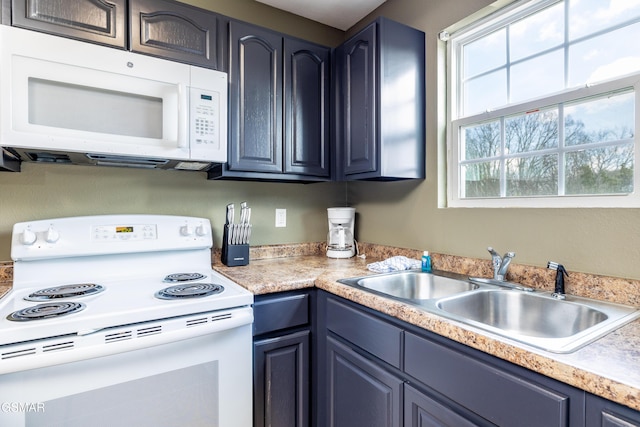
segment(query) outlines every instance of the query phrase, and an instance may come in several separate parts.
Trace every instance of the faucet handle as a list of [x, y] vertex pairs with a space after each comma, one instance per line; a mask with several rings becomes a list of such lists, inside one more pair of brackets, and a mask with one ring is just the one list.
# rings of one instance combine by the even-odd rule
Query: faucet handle
[[557, 271], [555, 281], [555, 288], [552, 297], [562, 300], [565, 299], [564, 278], [566, 275], [568, 278], [568, 273], [563, 265], [555, 262], [549, 261], [547, 264], [547, 268]]

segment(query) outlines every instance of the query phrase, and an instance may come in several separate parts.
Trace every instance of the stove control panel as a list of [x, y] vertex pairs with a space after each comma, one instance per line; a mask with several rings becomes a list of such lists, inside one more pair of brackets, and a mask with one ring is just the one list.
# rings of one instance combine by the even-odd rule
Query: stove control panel
[[126, 225], [105, 225], [93, 226], [91, 234], [93, 241], [113, 241], [115, 240], [124, 241], [157, 240], [157, 229], [156, 224], [128, 224]]
[[163, 215], [99, 215], [93, 216], [62, 218], [16, 223], [13, 228], [11, 255], [13, 261], [98, 255], [145, 253], [180, 250], [210, 249], [213, 243], [210, 220], [203, 218]]

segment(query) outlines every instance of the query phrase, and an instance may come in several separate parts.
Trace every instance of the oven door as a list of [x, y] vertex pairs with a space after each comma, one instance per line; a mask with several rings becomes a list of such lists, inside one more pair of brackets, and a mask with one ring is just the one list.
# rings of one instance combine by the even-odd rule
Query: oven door
[[252, 383], [251, 308], [243, 308], [249, 323], [186, 339], [78, 361], [0, 375], [0, 425], [4, 427], [43, 426], [49, 427], [124, 426], [148, 427], [179, 426], [252, 426]]

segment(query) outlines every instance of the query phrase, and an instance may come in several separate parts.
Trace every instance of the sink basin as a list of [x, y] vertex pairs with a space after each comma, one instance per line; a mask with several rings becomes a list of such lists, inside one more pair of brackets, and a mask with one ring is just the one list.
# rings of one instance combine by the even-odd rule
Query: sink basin
[[570, 353], [640, 316], [640, 311], [633, 307], [582, 298], [568, 295], [566, 300], [557, 300], [545, 292], [525, 292], [514, 290], [482, 290], [477, 292], [443, 299], [436, 302], [436, 307], [442, 316], [518, 341], [549, 351], [559, 353]]
[[507, 291], [486, 291], [446, 300], [440, 301], [437, 306], [445, 312], [473, 321], [481, 323], [504, 331], [533, 337], [554, 338], [565, 338], [576, 334], [594, 326], [608, 319], [608, 315], [602, 311], [580, 304], [565, 301], [561, 301], [536, 294]]
[[436, 275], [420, 271], [411, 270], [356, 278], [339, 280], [339, 282], [363, 288], [405, 300], [428, 300], [442, 298], [477, 289], [478, 285], [469, 282]]
[[493, 279], [472, 278], [445, 272], [428, 273], [417, 270], [404, 271], [344, 279], [338, 282], [385, 297], [402, 301], [419, 309], [482, 331], [555, 353], [570, 353], [631, 321], [640, 317], [640, 310], [634, 307], [567, 295], [565, 301], [552, 298], [550, 292], [542, 292], [514, 283], [493, 283]]

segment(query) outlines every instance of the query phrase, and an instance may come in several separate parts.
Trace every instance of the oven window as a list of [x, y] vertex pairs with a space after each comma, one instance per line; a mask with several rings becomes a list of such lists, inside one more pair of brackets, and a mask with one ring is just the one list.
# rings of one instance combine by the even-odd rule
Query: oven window
[[144, 427], [202, 426], [212, 427], [219, 426], [219, 367], [218, 360], [197, 365], [72, 395], [43, 402], [44, 411], [27, 413], [25, 421], [27, 427], [96, 427], [129, 426]]
[[29, 123], [56, 128], [67, 129], [114, 135], [120, 135], [159, 139], [163, 138], [163, 99], [159, 98], [71, 84], [36, 78], [29, 78]]

